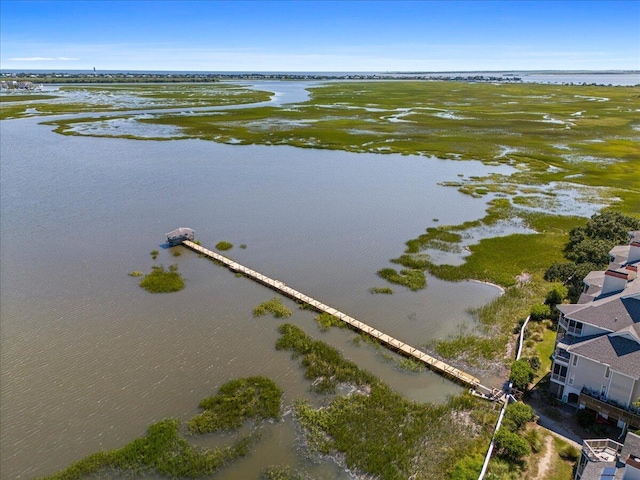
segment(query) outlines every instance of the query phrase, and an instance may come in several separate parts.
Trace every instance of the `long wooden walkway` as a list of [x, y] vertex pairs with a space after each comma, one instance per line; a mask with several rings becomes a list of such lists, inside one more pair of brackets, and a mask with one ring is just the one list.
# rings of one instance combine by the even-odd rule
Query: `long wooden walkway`
[[184, 240], [183, 245], [197, 252], [213, 259], [223, 264], [233, 271], [240, 273], [295, 300], [309, 305], [321, 312], [325, 312], [338, 318], [357, 330], [364, 332], [390, 347], [426, 364], [431, 369], [474, 389], [479, 387], [489, 390], [488, 388], [481, 385], [479, 379], [467, 373], [445, 363], [417, 349], [339, 311], [294, 289], [289, 287], [282, 282], [271, 278], [248, 268], [218, 253], [212, 251], [188, 240]]

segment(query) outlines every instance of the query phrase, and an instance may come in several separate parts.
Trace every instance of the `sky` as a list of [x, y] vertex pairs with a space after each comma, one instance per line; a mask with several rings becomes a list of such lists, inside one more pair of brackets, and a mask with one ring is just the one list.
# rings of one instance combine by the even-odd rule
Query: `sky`
[[370, 0], [207, 1], [99, 0], [65, 1], [0, 0], [0, 69], [40, 70], [153, 71], [244, 71], [345, 72], [555, 70], [640, 70], [640, 1], [591, 0], [473, 1], [440, 0], [436, 1]]

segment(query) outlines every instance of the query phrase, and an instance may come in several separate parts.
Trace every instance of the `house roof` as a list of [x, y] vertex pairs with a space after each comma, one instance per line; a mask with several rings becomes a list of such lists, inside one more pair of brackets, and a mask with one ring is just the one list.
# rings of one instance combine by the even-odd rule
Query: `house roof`
[[630, 245], [619, 245], [610, 250], [609, 255], [613, 258], [612, 262], [614, 265], [614, 269], [625, 263], [629, 257]]
[[637, 294], [636, 290], [640, 290], [640, 280], [631, 282], [635, 285], [620, 292], [595, 298], [590, 302], [578, 304], [558, 305], [558, 309], [569, 319], [578, 321], [610, 331], [616, 331], [631, 325], [640, 323], [640, 300], [631, 296]]
[[604, 282], [605, 271], [591, 271], [583, 280], [584, 283], [590, 286], [602, 286]]
[[[640, 343], [627, 337], [622, 335], [611, 334], [594, 337], [588, 337], [583, 341], [577, 341], [568, 347], [567, 351], [599, 362], [610, 366], [611, 369], [615, 371], [636, 379], [640, 379]], [[640, 335], [640, 332], [635, 331], [636, 335]], [[636, 331], [636, 326], [632, 328]]]
[[620, 457], [624, 462], [630, 454], [636, 457], [640, 457], [640, 436], [632, 432], [628, 432], [625, 438], [624, 445], [621, 451]]
[[186, 227], [181, 227], [168, 233], [165, 235], [169, 238], [180, 237], [180, 236], [189, 235], [194, 233], [194, 230], [191, 229]]
[[[616, 461], [590, 461], [586, 464], [581, 476], [581, 480], [602, 480], [603, 478], [610, 479], [619, 480], [623, 478], [625, 470], [624, 464], [629, 456], [636, 457], [640, 457], [640, 436], [628, 431], [624, 443]], [[613, 477], [609, 476], [605, 476], [605, 473], [615, 472]]]

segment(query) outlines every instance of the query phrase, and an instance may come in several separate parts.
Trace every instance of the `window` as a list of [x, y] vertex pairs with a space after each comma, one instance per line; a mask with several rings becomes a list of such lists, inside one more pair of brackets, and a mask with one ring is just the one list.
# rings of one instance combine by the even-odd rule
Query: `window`
[[601, 394], [600, 392], [601, 399], [606, 399], [607, 393], [607, 386], [603, 385], [601, 389]]
[[577, 366], [578, 362], [578, 358], [575, 354], [572, 359], [572, 364], [573, 366]]
[[570, 373], [568, 379], [568, 384], [573, 386], [575, 378], [575, 374], [574, 373]]
[[580, 336], [582, 332], [583, 323], [573, 320], [569, 320], [568, 323], [567, 333], [574, 334]]
[[565, 382], [568, 368], [566, 366], [562, 366], [558, 364], [554, 364], [554, 367], [551, 379], [556, 380], [561, 382]]
[[607, 378], [611, 377], [610, 376], [610, 367], [608, 366], [606, 366], [604, 377]]

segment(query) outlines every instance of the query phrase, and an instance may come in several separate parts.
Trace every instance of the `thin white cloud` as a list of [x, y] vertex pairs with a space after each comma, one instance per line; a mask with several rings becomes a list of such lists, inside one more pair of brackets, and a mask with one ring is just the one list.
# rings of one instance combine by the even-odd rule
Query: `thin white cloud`
[[21, 57], [11, 58], [8, 60], [15, 61], [25, 62], [40, 61], [78, 61], [78, 58], [68, 57], [39, 57], [35, 56], [33, 57]]

